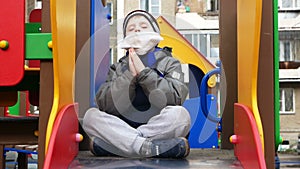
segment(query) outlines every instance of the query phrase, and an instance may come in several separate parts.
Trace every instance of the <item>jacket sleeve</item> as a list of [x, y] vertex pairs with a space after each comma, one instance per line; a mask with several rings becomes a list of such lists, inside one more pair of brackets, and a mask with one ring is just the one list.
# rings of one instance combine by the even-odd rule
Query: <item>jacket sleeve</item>
[[101, 85], [101, 86], [98, 91], [97, 91], [95, 100], [100, 110], [104, 111], [107, 113], [118, 116], [120, 114], [124, 111], [125, 111], [130, 107], [131, 103], [130, 98], [133, 98], [135, 94], [135, 79], [129, 71], [130, 70], [126, 70], [122, 73], [118, 72], [116, 66], [112, 65], [109, 70], [108, 76], [105, 83]]
[[137, 78], [137, 82], [141, 85], [145, 93], [148, 97], [151, 103], [159, 107], [163, 107], [169, 105], [182, 105], [185, 100], [188, 93], [188, 89], [184, 82], [184, 78], [180, 62], [176, 59], [172, 57], [166, 56], [158, 63], [158, 70], [154, 70], [149, 68], [144, 69], [141, 73]]

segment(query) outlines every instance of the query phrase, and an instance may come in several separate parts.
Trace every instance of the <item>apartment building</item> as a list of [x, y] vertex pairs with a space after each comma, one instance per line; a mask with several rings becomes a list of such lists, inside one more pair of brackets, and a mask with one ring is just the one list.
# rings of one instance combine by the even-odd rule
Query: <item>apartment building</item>
[[281, 134], [283, 138], [289, 140], [291, 148], [295, 148], [297, 143], [298, 137], [299, 132], [300, 134], [300, 0], [278, 0], [278, 5], [279, 47], [279, 54], [280, 68], [279, 73], [280, 91], [280, 112], [281, 130]]

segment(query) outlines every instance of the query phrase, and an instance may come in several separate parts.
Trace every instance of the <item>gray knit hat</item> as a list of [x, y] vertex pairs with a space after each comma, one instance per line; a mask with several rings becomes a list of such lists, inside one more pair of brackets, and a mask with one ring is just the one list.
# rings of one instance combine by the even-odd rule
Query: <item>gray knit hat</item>
[[126, 34], [126, 29], [129, 19], [133, 17], [134, 16], [139, 15], [143, 16], [148, 20], [152, 27], [155, 32], [160, 33], [160, 29], [158, 24], [156, 20], [151, 14], [146, 11], [142, 10], [135, 10], [131, 12], [125, 17], [123, 24], [123, 34], [125, 38]]

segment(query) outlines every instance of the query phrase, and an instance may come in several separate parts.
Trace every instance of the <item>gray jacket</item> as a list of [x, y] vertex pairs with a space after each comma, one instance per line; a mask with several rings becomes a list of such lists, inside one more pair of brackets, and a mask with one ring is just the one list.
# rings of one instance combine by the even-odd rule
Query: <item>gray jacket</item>
[[140, 57], [146, 68], [137, 76], [135, 77], [130, 73], [128, 63], [128, 54], [117, 63], [112, 65], [109, 70], [108, 76], [105, 83], [101, 85], [96, 95], [96, 102], [100, 110], [110, 114], [115, 115], [121, 118], [132, 126], [137, 127], [142, 124], [145, 124], [153, 116], [159, 114], [160, 110], [169, 105], [181, 105], [185, 100], [189, 90], [183, 81], [183, 75], [180, 63], [177, 59], [173, 58], [170, 52], [165, 47], [164, 49], [156, 48], [155, 51]]

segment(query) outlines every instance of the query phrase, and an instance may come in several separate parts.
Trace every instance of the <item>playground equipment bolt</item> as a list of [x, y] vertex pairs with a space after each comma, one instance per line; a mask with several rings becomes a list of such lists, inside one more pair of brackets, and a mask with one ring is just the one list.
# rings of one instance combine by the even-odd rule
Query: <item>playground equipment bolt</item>
[[162, 19], [159, 19], [158, 22], [160, 25], [162, 23]]
[[81, 142], [83, 140], [83, 136], [79, 133], [76, 133], [75, 138], [76, 143], [77, 142]]
[[112, 18], [111, 14], [107, 14], [106, 17], [108, 20], [111, 20]]
[[49, 49], [52, 49], [53, 45], [52, 47], [52, 41], [49, 41], [48, 44], [47, 44]]
[[279, 141], [280, 145], [283, 141], [283, 140], [282, 136], [280, 136]]
[[216, 128], [217, 132], [222, 132], [222, 126], [220, 125], [219, 124]]
[[236, 135], [232, 135], [232, 137], [231, 135], [229, 139], [231, 143], [236, 144], [238, 143], [238, 136]]
[[35, 132], [34, 130], [34, 135], [38, 137], [39, 133], [37, 129]]
[[213, 88], [216, 84], [216, 76], [214, 75], [208, 79], [207, 84], [209, 87]]
[[4, 40], [1, 40], [0, 43], [0, 47], [2, 50], [6, 50], [9, 46], [9, 45], [8, 41]]

